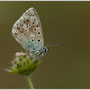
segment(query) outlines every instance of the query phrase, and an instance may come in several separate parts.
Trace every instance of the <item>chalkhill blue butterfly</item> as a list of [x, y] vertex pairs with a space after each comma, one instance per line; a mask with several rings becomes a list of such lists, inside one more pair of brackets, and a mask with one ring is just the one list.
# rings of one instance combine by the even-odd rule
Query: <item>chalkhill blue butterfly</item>
[[41, 56], [47, 53], [48, 52], [48, 48], [44, 46], [44, 42], [42, 28], [40, 20], [38, 15], [35, 9], [33, 8], [28, 8], [30, 9], [26, 10], [25, 14], [24, 12], [23, 14], [15, 23], [13, 26], [12, 30], [12, 34], [15, 38], [17, 42], [19, 42], [24, 49], [28, 51], [29, 51], [32, 56], [34, 55], [39, 56]]

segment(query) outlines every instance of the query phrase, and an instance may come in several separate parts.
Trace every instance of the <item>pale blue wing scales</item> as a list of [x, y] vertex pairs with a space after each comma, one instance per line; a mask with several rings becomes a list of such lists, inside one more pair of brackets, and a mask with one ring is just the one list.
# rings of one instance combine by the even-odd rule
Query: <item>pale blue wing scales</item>
[[15, 38], [21, 45], [23, 48], [29, 51], [35, 50], [36, 51], [37, 51], [42, 47], [44, 46], [44, 43], [42, 30], [41, 23], [38, 15], [35, 9], [33, 8], [28, 9], [23, 15], [22, 15], [18, 21], [16, 21], [16, 22], [13, 26], [12, 30], [12, 34]]

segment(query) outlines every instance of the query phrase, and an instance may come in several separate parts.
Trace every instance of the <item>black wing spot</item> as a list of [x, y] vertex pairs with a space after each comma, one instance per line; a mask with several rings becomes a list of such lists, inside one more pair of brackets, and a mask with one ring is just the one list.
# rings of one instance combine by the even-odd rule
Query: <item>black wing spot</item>
[[32, 26], [30, 24], [27, 26]]
[[26, 18], [26, 22], [29, 22], [28, 18], [27, 20]]
[[23, 34], [26, 35], [26, 34], [27, 33]]
[[38, 42], [40, 42], [40, 39], [38, 39]]
[[36, 28], [33, 29], [36, 31]]
[[39, 27], [39, 25], [35, 25], [38, 27]]
[[29, 28], [31, 25], [30, 24], [26, 27]]
[[33, 38], [32, 41], [34, 41]]
[[19, 24], [22, 26], [23, 26], [23, 24]]
[[40, 32], [37, 33], [40, 34]]

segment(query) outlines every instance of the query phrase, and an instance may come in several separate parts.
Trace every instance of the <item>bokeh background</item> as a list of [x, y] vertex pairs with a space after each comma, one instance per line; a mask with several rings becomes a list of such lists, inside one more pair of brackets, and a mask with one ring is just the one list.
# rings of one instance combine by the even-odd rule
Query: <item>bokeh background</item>
[[58, 2], [52, 1], [54, 2], [44, 1], [35, 1], [7, 2], [2, 2], [1, 0], [0, 5], [0, 88], [10, 89], [11, 88], [16, 89], [20, 89], [29, 88], [28, 84], [24, 76], [17, 75], [11, 74], [4, 70], [10, 66], [11, 66], [11, 60], [13, 60], [14, 54], [19, 51], [25, 51], [16, 41], [12, 36], [11, 33], [12, 27], [14, 23], [28, 8], [33, 7], [37, 10], [38, 14], [39, 14], [43, 29], [44, 37], [45, 41], [45, 45], [47, 45], [58, 42], [63, 41], [64, 46], [62, 47], [54, 47], [49, 49], [49, 52], [45, 57], [43, 61], [39, 67], [32, 73], [32, 78], [34, 85], [35, 88], [40, 89], [86, 89], [90, 89], [90, 2], [77, 2], [71, 1], [73, 2], [68, 2], [56, 1]]

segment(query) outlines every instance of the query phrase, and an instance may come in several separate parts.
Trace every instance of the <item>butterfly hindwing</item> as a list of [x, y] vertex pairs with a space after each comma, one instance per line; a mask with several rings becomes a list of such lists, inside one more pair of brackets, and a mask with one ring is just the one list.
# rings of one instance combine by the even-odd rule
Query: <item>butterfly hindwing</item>
[[44, 46], [43, 36], [41, 24], [39, 17], [35, 9], [33, 8], [29, 8], [20, 18], [20, 19], [16, 21], [16, 22], [13, 26], [12, 30], [12, 34], [15, 38], [21, 45], [23, 48], [31, 52], [32, 51], [34, 50], [37, 51], [42, 47]]

